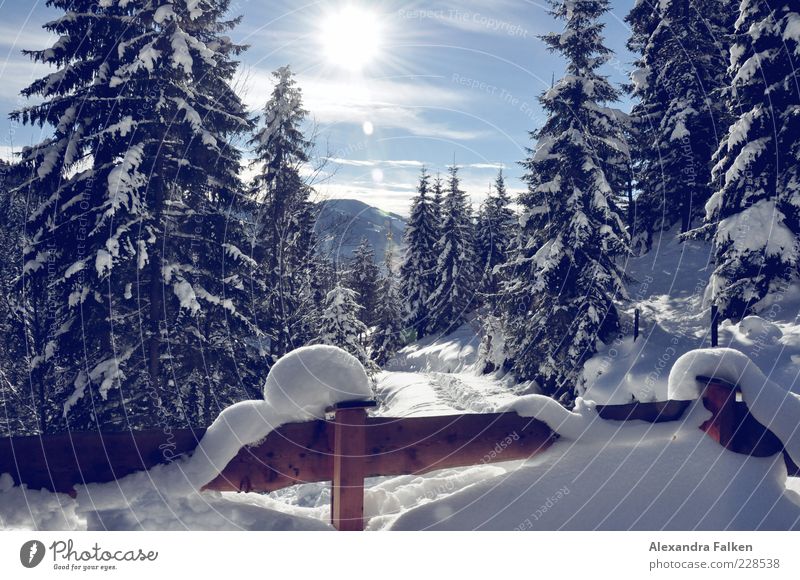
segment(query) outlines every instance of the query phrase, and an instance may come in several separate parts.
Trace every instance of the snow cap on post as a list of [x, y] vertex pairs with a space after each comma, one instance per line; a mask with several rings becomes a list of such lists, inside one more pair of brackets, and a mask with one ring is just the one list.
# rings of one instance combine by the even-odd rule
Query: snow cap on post
[[289, 353], [280, 359], [271, 370], [264, 385], [264, 398], [276, 411], [290, 413], [294, 416], [303, 415], [308, 418], [324, 418], [325, 409], [343, 401], [367, 400], [372, 397], [371, 382], [363, 366], [359, 360], [340, 348], [324, 345], [315, 345], [299, 348]]

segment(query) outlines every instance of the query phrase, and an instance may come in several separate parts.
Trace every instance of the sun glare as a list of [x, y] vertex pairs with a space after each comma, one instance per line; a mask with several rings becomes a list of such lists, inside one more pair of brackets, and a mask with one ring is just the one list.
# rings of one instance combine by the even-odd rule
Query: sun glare
[[379, 19], [375, 13], [367, 9], [349, 5], [325, 16], [321, 34], [322, 44], [325, 57], [330, 63], [351, 71], [359, 71], [376, 58], [380, 50], [381, 38], [381, 27]]

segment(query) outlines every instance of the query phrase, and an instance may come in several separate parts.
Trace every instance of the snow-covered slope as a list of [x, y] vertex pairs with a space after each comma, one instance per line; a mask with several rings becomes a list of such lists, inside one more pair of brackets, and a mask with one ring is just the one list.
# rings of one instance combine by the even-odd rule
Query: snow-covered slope
[[399, 259], [402, 255], [403, 236], [406, 222], [404, 218], [396, 214], [383, 211], [357, 200], [349, 199], [332, 199], [319, 202], [319, 212], [314, 231], [320, 236], [322, 251], [337, 258], [349, 258], [362, 239], [366, 238], [375, 249], [375, 259], [378, 264], [383, 265], [390, 233], [393, 241], [395, 258]]
[[[671, 235], [667, 241], [656, 245], [649, 254], [628, 260], [625, 272], [635, 280], [628, 288], [631, 300], [626, 313], [625, 337], [603, 348], [586, 364], [584, 375], [586, 382], [585, 398], [601, 403], [624, 403], [636, 399], [642, 401], [666, 400], [668, 373], [680, 356], [691, 350], [710, 346], [710, 304], [704, 301], [704, 293], [710, 272], [708, 264], [711, 250], [710, 244], [695, 241], [680, 243]], [[800, 301], [797, 288], [790, 288], [758, 317], [749, 317], [738, 324], [722, 321], [719, 332], [719, 345], [739, 350], [752, 359], [773, 380], [787, 389], [799, 392], [798, 377], [800, 358]], [[635, 343], [632, 338], [633, 309], [638, 307], [641, 312], [640, 336]]]

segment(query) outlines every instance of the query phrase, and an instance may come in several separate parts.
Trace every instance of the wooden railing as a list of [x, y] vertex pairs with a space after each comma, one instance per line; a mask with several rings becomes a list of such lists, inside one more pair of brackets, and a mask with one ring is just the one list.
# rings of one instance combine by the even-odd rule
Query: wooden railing
[[[332, 481], [332, 523], [338, 530], [360, 530], [364, 528], [363, 511], [364, 477], [427, 473], [439, 469], [528, 458], [547, 449], [559, 437], [543, 422], [512, 413], [470, 414], [406, 418], [368, 417], [370, 402], [349, 402], [333, 407], [331, 419], [286, 424], [271, 432], [260, 444], [244, 447], [204, 489], [222, 491], [267, 492], [302, 483]], [[29, 488], [74, 494], [74, 485], [109, 482], [193, 451], [206, 431], [189, 430], [106, 433], [77, 433], [0, 439], [0, 473], [10, 473], [17, 484], [25, 483]], [[700, 428], [730, 451], [758, 456], [774, 455], [784, 450], [778, 438], [751, 416], [743, 402], [737, 400], [737, 387], [717, 378], [697, 377], [704, 384], [703, 402], [713, 416]], [[690, 403], [684, 401], [597, 406], [598, 415], [605, 420], [661, 422], [679, 420]], [[800, 471], [784, 452], [788, 472], [797, 475]]]

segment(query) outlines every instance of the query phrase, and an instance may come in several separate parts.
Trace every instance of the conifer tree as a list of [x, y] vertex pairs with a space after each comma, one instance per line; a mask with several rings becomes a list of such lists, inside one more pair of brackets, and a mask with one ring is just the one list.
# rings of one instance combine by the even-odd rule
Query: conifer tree
[[740, 112], [715, 155], [714, 178], [719, 187], [706, 206], [708, 223], [716, 228], [713, 244], [715, 266], [707, 291], [707, 297], [718, 305], [722, 316], [738, 320], [750, 313], [755, 313], [778, 298], [788, 284], [798, 280], [800, 221], [800, 169], [797, 162], [800, 151], [800, 127], [798, 78], [796, 72], [800, 50], [800, 8], [784, 1], [742, 0], [735, 30], [735, 43], [731, 50], [731, 94]]
[[416, 333], [416, 337], [420, 338], [426, 334], [429, 317], [429, 298], [434, 289], [437, 262], [438, 220], [430, 197], [429, 184], [430, 177], [424, 167], [421, 171], [417, 194], [412, 203], [410, 215], [404, 234], [406, 249], [405, 257], [400, 272], [402, 298], [405, 304], [405, 323], [407, 328]]
[[567, 60], [567, 74], [539, 98], [549, 117], [542, 128], [531, 135], [538, 143], [524, 162], [528, 192], [520, 199], [524, 207], [519, 252], [506, 268], [509, 278], [503, 289], [503, 324], [507, 362], [519, 379], [536, 379], [543, 391], [568, 405], [576, 394], [584, 361], [595, 352], [597, 341], [612, 339], [618, 328], [618, 313], [614, 301], [623, 294], [622, 274], [617, 259], [627, 251], [628, 241], [623, 223], [614, 204], [615, 194], [607, 178], [605, 160], [623, 149], [617, 115], [607, 104], [617, 99], [618, 92], [597, 70], [611, 53], [602, 42], [603, 25], [598, 21], [608, 10], [608, 0], [550, 0], [552, 15], [566, 22], [564, 31], [542, 37], [550, 50], [561, 53]]
[[269, 363], [273, 362], [291, 350], [304, 345], [312, 338], [311, 319], [314, 315], [313, 293], [309, 292], [312, 282], [316, 241], [314, 230], [316, 211], [310, 200], [310, 188], [305, 182], [300, 172], [302, 166], [309, 161], [309, 152], [312, 145], [302, 134], [302, 125], [308, 115], [302, 104], [302, 93], [290, 68], [286, 65], [273, 72], [275, 85], [263, 113], [263, 125], [250, 141], [255, 153], [254, 165], [259, 169], [251, 185], [251, 193], [256, 205], [254, 212], [256, 223], [253, 233], [253, 253], [259, 265], [254, 287], [259, 327], [268, 340]]
[[147, 0], [102, 3], [95, 0], [50, 0], [49, 5], [65, 13], [44, 26], [60, 37], [51, 48], [26, 52], [34, 59], [56, 69], [24, 89], [23, 95], [38, 101], [11, 114], [20, 123], [53, 126], [52, 136], [23, 151], [21, 161], [28, 177], [23, 185], [33, 208], [27, 225], [22, 290], [34, 302], [44, 303], [45, 320], [27, 320], [44, 333], [31, 344], [31, 379], [39, 383], [45, 408], [40, 414], [41, 430], [120, 428], [210, 422], [219, 407], [258, 390], [255, 380], [238, 359], [250, 329], [242, 280], [250, 266], [241, 249], [241, 229], [235, 217], [240, 193], [238, 152], [230, 142], [250, 125], [241, 101], [229, 85], [237, 68], [233, 58], [243, 50], [224, 34], [239, 21], [224, 19], [230, 1], [181, 3]]
[[476, 250], [479, 267], [479, 286], [482, 293], [494, 302], [493, 296], [499, 291], [499, 270], [507, 261], [511, 255], [513, 242], [519, 222], [510, 206], [510, 199], [506, 189], [504, 177], [500, 170], [494, 184], [494, 189], [490, 188], [489, 194], [482, 205], [478, 220], [478, 225], [476, 235]]
[[387, 245], [387, 250], [385, 258], [385, 272], [381, 284], [377, 308], [376, 327], [371, 337], [371, 355], [374, 362], [380, 366], [384, 366], [403, 345], [403, 314], [402, 302], [399, 295], [396, 277], [392, 269], [392, 263], [393, 259], [391, 246]]
[[316, 341], [319, 344], [324, 344], [341, 348], [357, 358], [364, 365], [368, 372], [373, 373], [378, 369], [375, 364], [370, 358], [365, 347], [365, 338], [367, 334], [367, 328], [359, 319], [359, 312], [362, 308], [358, 303], [358, 296], [356, 292], [338, 283], [327, 295], [325, 307], [320, 317], [319, 335]]
[[375, 252], [371, 244], [364, 237], [352, 257], [346, 279], [346, 285], [357, 292], [361, 308], [359, 318], [367, 327], [371, 327], [377, 319], [377, 310], [379, 298], [379, 279], [380, 273], [379, 268], [375, 261]]
[[640, 54], [629, 90], [639, 101], [631, 114], [638, 146], [634, 149], [638, 190], [634, 241], [640, 249], [649, 249], [653, 236], [678, 224], [681, 232], [687, 232], [704, 213], [704, 207], [712, 192], [711, 180], [712, 156], [730, 123], [728, 103], [721, 93], [726, 85], [727, 36], [722, 16], [725, 12], [720, 0], [665, 0], [661, 2], [638, 2], [626, 18], [634, 30], [627, 47]]
[[435, 253], [438, 259], [435, 269], [435, 279], [436, 285], [428, 300], [429, 317], [428, 332], [433, 333], [447, 333], [464, 323], [471, 309], [476, 308], [476, 276], [474, 244], [474, 225], [472, 219], [472, 212], [466, 192], [461, 191], [457, 165], [449, 167], [449, 176], [446, 195], [442, 207], [441, 235], [435, 247]]

